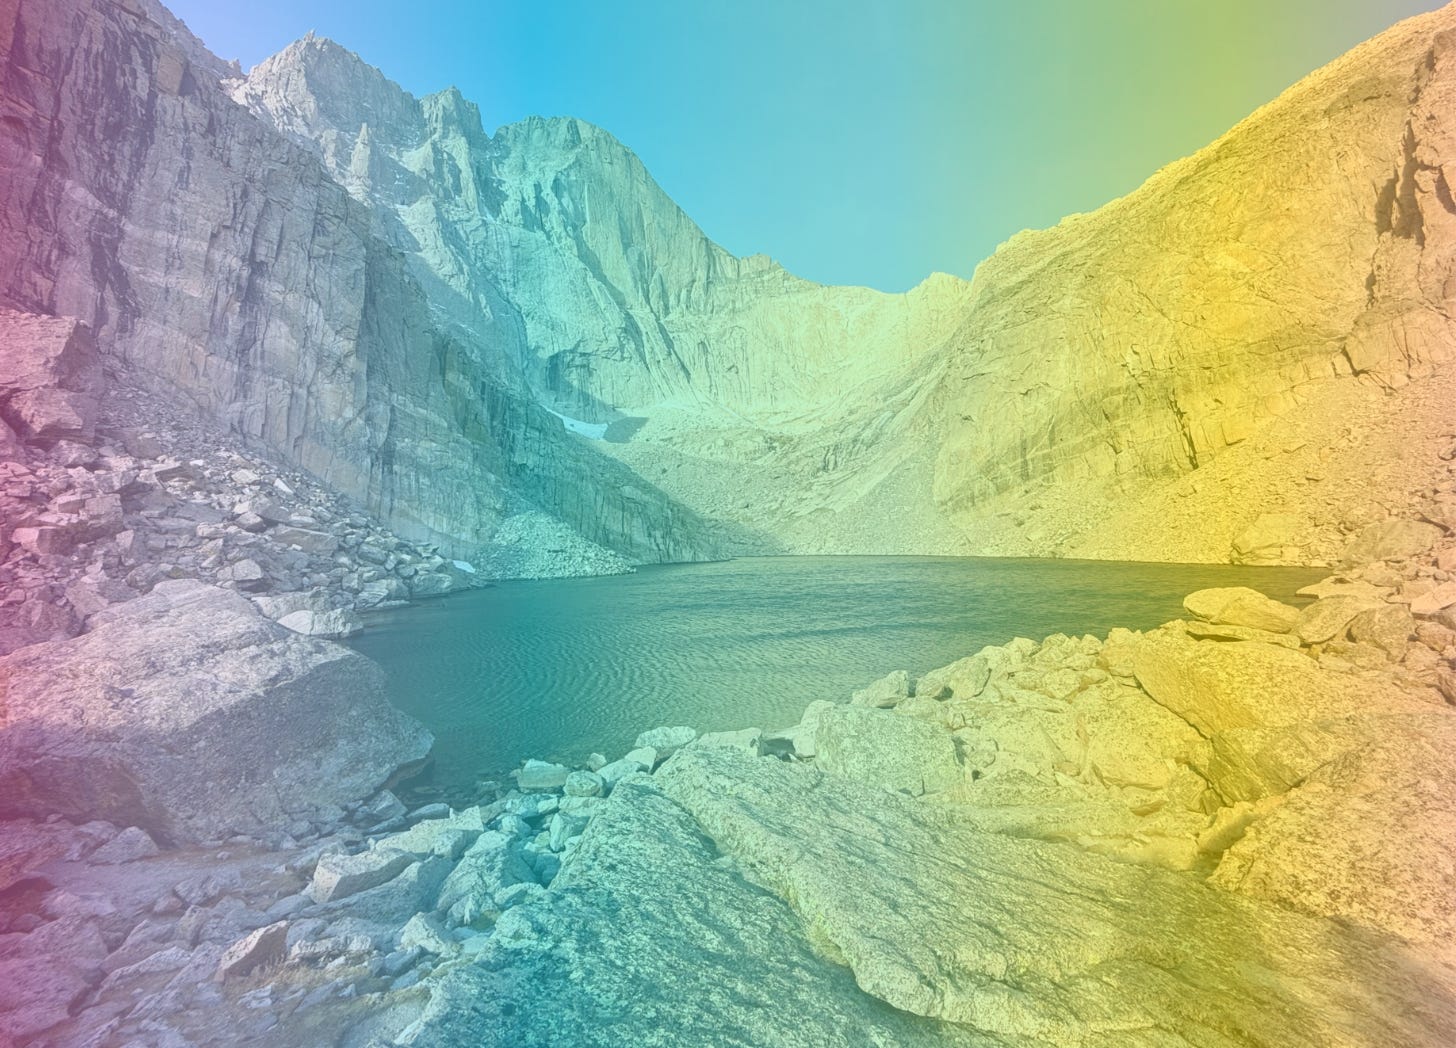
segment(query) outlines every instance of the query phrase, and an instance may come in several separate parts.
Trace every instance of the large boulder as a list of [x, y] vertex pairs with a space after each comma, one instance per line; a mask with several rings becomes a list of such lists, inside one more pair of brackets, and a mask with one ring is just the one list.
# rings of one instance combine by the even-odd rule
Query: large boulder
[[[408, 1042], [415, 1048], [452, 1048], [464, 1044], [506, 1048], [552, 1048], [563, 1045], [718, 1045], [805, 1048], [852, 1043], [880, 1048], [973, 1048], [988, 1043], [971, 1031], [898, 1011], [860, 991], [851, 972], [825, 955], [813, 927], [800, 921], [787, 903], [750, 883], [722, 857], [691, 816], [640, 775], [621, 782], [544, 898], [505, 911], [475, 964], [450, 965], [427, 983], [432, 997]], [[682, 762], [695, 746], [673, 758]]]
[[1225, 854], [1210, 882], [1217, 887], [1395, 934], [1441, 951], [1456, 961], [1456, 774], [1456, 720], [1445, 713], [1388, 718], [1358, 746], [1313, 770], [1272, 813], [1256, 823]]
[[944, 729], [920, 719], [883, 710], [852, 706], [833, 706], [823, 711], [815, 733], [816, 762], [830, 771], [889, 790], [917, 795], [949, 791], [962, 784], [965, 776], [952, 736]]
[[1413, 557], [1424, 553], [1443, 537], [1444, 529], [1425, 522], [1405, 519], [1391, 519], [1366, 527], [1349, 543], [1342, 555], [1341, 564], [1346, 567], [1354, 567], [1376, 561]]
[[40, 316], [0, 308], [0, 417], [14, 434], [27, 443], [45, 447], [62, 440], [87, 440], [92, 436], [98, 407], [101, 373], [99, 358], [89, 329], [74, 319]]
[[1334, 595], [1319, 599], [1303, 608], [1292, 632], [1305, 644], [1322, 643], [1343, 638], [1352, 621], [1363, 612], [1381, 607], [1382, 603], [1364, 597], [1344, 595]]
[[0, 815], [40, 817], [55, 813], [77, 820], [96, 818], [138, 826], [171, 841], [204, 840], [273, 828], [294, 818], [315, 816], [366, 797], [402, 769], [423, 761], [433, 741], [428, 731], [385, 701], [382, 670], [362, 656], [334, 643], [300, 636], [264, 618], [244, 596], [188, 579], [160, 583], [150, 595], [98, 612], [92, 632], [70, 640], [34, 645], [0, 659], [4, 725], [0, 733]]
[[1197, 618], [1214, 624], [1248, 628], [1279, 634], [1289, 631], [1299, 619], [1299, 610], [1272, 599], [1246, 586], [1198, 590], [1184, 599], [1184, 607]]

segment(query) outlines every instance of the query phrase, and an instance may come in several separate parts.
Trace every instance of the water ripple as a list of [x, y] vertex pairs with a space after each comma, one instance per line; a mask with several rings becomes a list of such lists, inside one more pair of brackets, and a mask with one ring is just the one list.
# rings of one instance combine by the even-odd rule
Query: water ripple
[[499, 773], [529, 756], [579, 761], [593, 750], [619, 756], [642, 730], [662, 724], [689, 724], [704, 730], [790, 724], [816, 698], [841, 699], [870, 680], [897, 668], [919, 673], [1019, 635], [1037, 639], [1055, 632], [1102, 635], [1115, 626], [1146, 629], [1181, 614], [1181, 598], [1191, 590], [1213, 585], [1251, 585], [1281, 599], [1324, 574], [1318, 570], [960, 558], [815, 557], [746, 559], [723, 563], [650, 567], [630, 576], [510, 584], [378, 615], [354, 646], [386, 667], [393, 702], [428, 725], [437, 737], [435, 779], [441, 786], [468, 787], [479, 774]]

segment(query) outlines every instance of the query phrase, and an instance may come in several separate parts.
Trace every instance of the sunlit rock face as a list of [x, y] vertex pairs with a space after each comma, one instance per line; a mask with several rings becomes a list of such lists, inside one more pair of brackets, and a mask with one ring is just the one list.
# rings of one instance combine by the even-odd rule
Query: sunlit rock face
[[950, 514], [970, 516], [994, 497], [1040, 479], [1094, 487], [1119, 477], [1154, 476], [1205, 466], [1222, 448], [1244, 440], [1261, 420], [1299, 408], [1315, 379], [1354, 372], [1400, 387], [1451, 356], [1454, 333], [1449, 323], [1456, 221], [1450, 188], [1456, 91], [1456, 16], [1449, 9], [1403, 23], [1307, 78], [1199, 153], [1164, 169], [1134, 193], [1089, 215], [1071, 216], [1053, 229], [1014, 237], [978, 269], [966, 322], [952, 341], [934, 398], [940, 443], [935, 476], [936, 501]]
[[[705, 515], [754, 527], [776, 546], [796, 551], [971, 552], [996, 541], [1012, 552], [1068, 552], [1096, 521], [1072, 521], [1061, 536], [1034, 523], [1012, 541], [979, 528], [998, 513], [1037, 517], [1039, 494], [1051, 488], [1100, 500], [1139, 499], [1146, 484], [1203, 468], [1276, 417], [1317, 411], [1326, 383], [1353, 375], [1393, 388], [1425, 375], [1449, 355], [1446, 307], [1454, 215], [1446, 180], [1449, 13], [1410, 21], [1315, 74], [1200, 153], [1167, 168], [1130, 196], [1048, 230], [1014, 236], [966, 282], [938, 275], [904, 296], [810, 284], [760, 256], [738, 259], [719, 248], [659, 189], [636, 156], [605, 132], [575, 119], [532, 119], [486, 134], [475, 107], [452, 89], [417, 101], [335, 43], [302, 40], [230, 85], [232, 96], [308, 150], [362, 203], [460, 342], [490, 347], [491, 365], [512, 386], [560, 413], [598, 423], [631, 421], [630, 441], [602, 448]], [[1207, 542], [1217, 559], [1230, 556], [1230, 535]], [[1283, 545], [1277, 560], [1311, 555], [1296, 542]]]

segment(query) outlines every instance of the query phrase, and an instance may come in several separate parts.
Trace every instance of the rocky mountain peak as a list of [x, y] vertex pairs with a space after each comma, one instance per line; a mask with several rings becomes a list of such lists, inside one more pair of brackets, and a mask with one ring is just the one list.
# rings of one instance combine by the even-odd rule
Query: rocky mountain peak
[[254, 67], [235, 89], [234, 97], [249, 108], [267, 113], [275, 126], [296, 137], [311, 141], [330, 131], [355, 135], [366, 122], [378, 129], [416, 129], [422, 119], [417, 101], [383, 73], [340, 44], [312, 32]]

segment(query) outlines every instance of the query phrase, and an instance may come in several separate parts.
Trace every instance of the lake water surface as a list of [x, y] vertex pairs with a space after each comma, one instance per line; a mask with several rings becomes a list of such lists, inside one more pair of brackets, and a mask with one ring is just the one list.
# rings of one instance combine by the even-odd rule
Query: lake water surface
[[1105, 635], [1113, 626], [1146, 629], [1182, 615], [1182, 597], [1203, 587], [1248, 585], [1295, 604], [1294, 591], [1325, 576], [1326, 570], [1017, 559], [870, 557], [784, 557], [648, 567], [628, 576], [510, 583], [376, 615], [352, 645], [386, 667], [393, 702], [429, 726], [437, 738], [433, 784], [452, 790], [470, 789], [478, 776], [499, 774], [529, 757], [579, 762], [595, 750], [613, 759], [627, 750], [640, 731], [664, 724], [687, 724], [704, 731], [789, 725], [815, 699], [845, 700], [855, 688], [896, 669], [916, 675], [1020, 635], [1037, 640], [1054, 633]]

